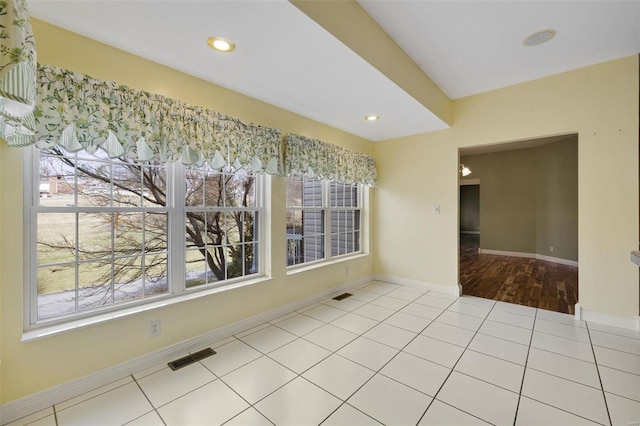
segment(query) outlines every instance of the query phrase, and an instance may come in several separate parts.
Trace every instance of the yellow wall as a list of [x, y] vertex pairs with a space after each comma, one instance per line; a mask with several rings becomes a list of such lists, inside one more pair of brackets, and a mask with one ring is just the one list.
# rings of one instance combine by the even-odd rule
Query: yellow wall
[[[581, 307], [589, 311], [631, 318], [638, 316], [638, 267], [629, 261], [629, 252], [638, 245], [638, 131], [639, 125], [638, 88], [638, 59], [637, 55], [457, 100], [453, 102], [454, 123], [451, 129], [376, 143], [374, 152], [378, 163], [379, 187], [375, 204], [374, 243], [374, 267], [376, 274], [394, 276], [453, 287], [458, 284], [458, 148], [578, 133], [578, 216], [579, 290]], [[441, 215], [432, 214], [433, 203], [441, 206]]]
[[[2, 404], [131, 359], [319, 292], [337, 285], [373, 274], [371, 256], [359, 258], [288, 276], [285, 267], [285, 180], [279, 176], [272, 179], [269, 216], [272, 230], [272, 280], [266, 283], [224, 292], [44, 339], [24, 343], [20, 342], [23, 326], [23, 232], [22, 149], [8, 149], [5, 144], [0, 144], [0, 204], [2, 208], [0, 222], [2, 230], [0, 253], [1, 329], [2, 333], [1, 360]], [[191, 104], [208, 107], [243, 120], [309, 136], [365, 153], [372, 153], [372, 143], [324, 125], [123, 52], [35, 20], [33, 24], [38, 50], [38, 62], [59, 66], [178, 99]], [[152, 339], [148, 336], [149, 322], [156, 319], [162, 322], [162, 335]]]

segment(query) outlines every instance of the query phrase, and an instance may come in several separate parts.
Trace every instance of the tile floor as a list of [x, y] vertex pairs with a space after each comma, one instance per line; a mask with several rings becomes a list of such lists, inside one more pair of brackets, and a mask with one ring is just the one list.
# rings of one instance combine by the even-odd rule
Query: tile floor
[[568, 315], [467, 296], [458, 298], [426, 290], [375, 281], [354, 291], [352, 297], [339, 301], [325, 300], [211, 345], [218, 354], [174, 372], [162, 364], [16, 421], [10, 425], [166, 425], [170, 426], [211, 425], [462, 425], [638, 425], [640, 421], [640, 333], [593, 323], [578, 322]]

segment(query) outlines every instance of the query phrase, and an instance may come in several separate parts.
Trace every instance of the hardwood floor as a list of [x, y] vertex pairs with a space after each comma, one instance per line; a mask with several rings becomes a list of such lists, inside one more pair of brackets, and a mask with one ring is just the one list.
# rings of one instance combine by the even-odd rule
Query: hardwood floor
[[558, 312], [574, 314], [574, 306], [577, 301], [578, 277], [578, 268], [534, 259], [482, 254], [478, 254], [479, 236], [470, 234], [461, 234], [460, 241], [460, 278], [463, 294], [540, 308]]

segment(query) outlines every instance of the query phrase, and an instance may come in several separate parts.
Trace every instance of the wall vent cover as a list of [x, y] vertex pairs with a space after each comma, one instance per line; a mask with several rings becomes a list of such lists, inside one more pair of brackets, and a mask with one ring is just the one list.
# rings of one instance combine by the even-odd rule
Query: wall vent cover
[[333, 297], [333, 300], [335, 300], [339, 301], [349, 297], [353, 295], [349, 293], [344, 293], [335, 297]]
[[200, 360], [216, 354], [214, 350], [210, 348], [204, 349], [186, 356], [168, 363], [168, 366], [174, 371], [187, 366]]

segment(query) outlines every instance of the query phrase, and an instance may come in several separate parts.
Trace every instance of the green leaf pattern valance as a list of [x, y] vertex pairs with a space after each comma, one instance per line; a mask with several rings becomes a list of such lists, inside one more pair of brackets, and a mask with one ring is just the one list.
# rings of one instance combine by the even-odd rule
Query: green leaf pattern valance
[[282, 174], [281, 133], [277, 130], [247, 123], [204, 108], [192, 106], [172, 99], [122, 86], [51, 66], [45, 65], [38, 68], [38, 98], [35, 112], [36, 130], [35, 140], [39, 148], [47, 148], [57, 145], [70, 152], [84, 150], [90, 154], [101, 148], [112, 158], [124, 156], [140, 161], [181, 161], [185, 164], [200, 165], [207, 162], [216, 170], [226, 166], [250, 169], [255, 172]]
[[25, 135], [33, 134], [34, 124], [32, 113], [35, 104], [36, 82], [36, 55], [35, 44], [25, 0], [0, 0], [0, 138], [12, 144], [26, 143]]
[[325, 179], [342, 183], [359, 183], [370, 186], [375, 186], [377, 182], [377, 176], [374, 158], [345, 148], [295, 134], [286, 134], [285, 139], [285, 172], [289, 175], [300, 175], [312, 178]]
[[281, 175], [302, 175], [346, 183], [360, 183], [371, 186], [376, 186], [375, 161], [372, 157], [314, 139], [294, 134], [283, 134], [280, 130], [252, 124], [201, 107], [191, 106], [176, 100], [119, 85], [48, 65], [40, 65], [37, 70], [37, 89], [36, 106], [33, 114], [23, 120], [31, 126], [18, 138], [6, 139], [9, 145], [16, 146], [35, 144], [40, 149], [58, 146], [69, 152], [85, 151], [91, 154], [101, 148], [112, 158], [124, 156], [139, 161], [181, 162], [187, 165], [201, 165], [207, 162], [214, 170], [229, 167]]

